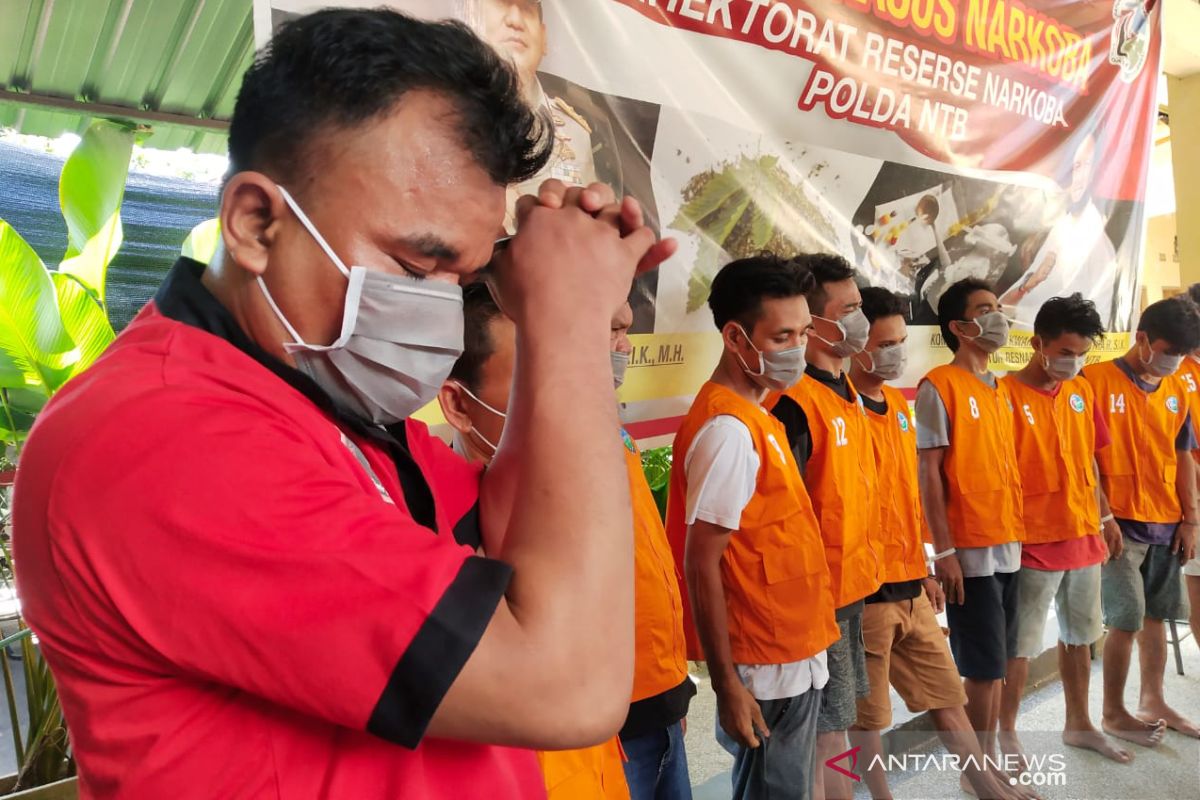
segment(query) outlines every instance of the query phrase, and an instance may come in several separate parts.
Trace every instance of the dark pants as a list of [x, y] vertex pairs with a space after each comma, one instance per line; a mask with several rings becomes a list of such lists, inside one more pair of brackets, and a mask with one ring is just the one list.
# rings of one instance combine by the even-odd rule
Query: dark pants
[[764, 719], [770, 731], [770, 737], [760, 737], [760, 746], [755, 749], [740, 748], [717, 725], [719, 742], [736, 757], [732, 772], [733, 800], [810, 800], [816, 767], [817, 718], [820, 710], [822, 690], [813, 688], [799, 696], [780, 700], [758, 701]]
[[668, 727], [636, 738], [621, 740], [627, 759], [624, 765], [625, 773], [632, 800], [691, 800], [692, 796], [682, 725], [678, 722]]

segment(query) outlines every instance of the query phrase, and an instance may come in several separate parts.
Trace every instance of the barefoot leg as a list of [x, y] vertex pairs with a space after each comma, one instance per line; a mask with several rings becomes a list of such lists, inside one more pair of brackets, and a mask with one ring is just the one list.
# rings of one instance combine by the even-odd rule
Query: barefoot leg
[[1135, 636], [1134, 632], [1110, 628], [1105, 644], [1103, 657], [1104, 699], [1102, 722], [1103, 731], [1110, 735], [1146, 747], [1157, 746], [1164, 734], [1165, 726], [1143, 722], [1129, 713], [1124, 702], [1124, 694], [1132, 653], [1132, 648]]
[[1029, 660], [1025, 658], [1015, 658], [1008, 661], [1005, 679], [1002, 686], [999, 713], [999, 753], [1005, 760], [1006, 768], [1015, 769], [1018, 773], [1028, 771], [1028, 765], [1016, 731], [1016, 721], [1029, 670]]
[[1070, 646], [1058, 642], [1058, 659], [1066, 706], [1066, 717], [1062, 741], [1067, 745], [1093, 750], [1118, 763], [1127, 763], [1132, 760], [1132, 754], [1109, 740], [1092, 725], [1088, 708], [1088, 691], [1090, 679], [1090, 650], [1086, 645]]

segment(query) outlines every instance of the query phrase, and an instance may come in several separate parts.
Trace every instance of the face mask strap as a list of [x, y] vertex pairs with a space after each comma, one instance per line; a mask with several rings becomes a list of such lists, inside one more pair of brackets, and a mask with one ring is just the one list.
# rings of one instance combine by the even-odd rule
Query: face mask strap
[[821, 341], [828, 345], [832, 346], [845, 342], [848, 337], [848, 332], [843, 323], [839, 320], [835, 320], [817, 315], [813, 315], [813, 319], [818, 319], [833, 325], [838, 329], [841, 334], [842, 338], [836, 342], [831, 341], [818, 334], [815, 330], [811, 333]]
[[507, 416], [506, 412], [501, 412], [482, 400], [476, 395], [460, 381], [455, 380], [454, 383], [474, 401], [488, 411], [501, 418], [506, 420]]
[[302, 345], [306, 344], [282, 312], [274, 300], [264, 281], [263, 277], [260, 274], [256, 279], [265, 298], [278, 319], [285, 328], [296, 344]]
[[734, 322], [742, 333], [748, 343], [758, 356], [760, 361], [760, 369], [756, 372], [750, 369], [742, 357], [740, 353], [735, 353], [746, 373], [754, 377], [763, 377], [766, 373], [766, 361], [762, 352], [753, 343], [750, 337], [740, 323]]
[[297, 203], [283, 186], [276, 185], [286, 203], [302, 224], [334, 264], [345, 277], [349, 278], [350, 272], [343, 263]]
[[488, 457], [490, 458], [495, 455], [498, 449], [497, 445], [493, 443], [486, 437], [473, 425], [468, 429], [483, 443], [489, 448], [491, 452]]

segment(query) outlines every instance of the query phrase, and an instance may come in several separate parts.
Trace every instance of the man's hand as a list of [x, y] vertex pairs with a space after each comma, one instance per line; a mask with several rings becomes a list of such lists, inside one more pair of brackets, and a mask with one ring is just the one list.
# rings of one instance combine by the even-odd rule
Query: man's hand
[[1184, 521], [1177, 526], [1172, 543], [1172, 552], [1177, 554], [1181, 564], [1185, 564], [1196, 557], [1196, 546], [1197, 528], [1200, 523]]
[[931, 606], [932, 606], [935, 614], [939, 614], [943, 612], [945, 608], [946, 596], [941, 586], [936, 578], [929, 577], [923, 580], [923, 587]]
[[961, 567], [956, 555], [952, 553], [934, 562], [935, 574], [945, 593], [945, 602], [961, 605], [965, 603], [964, 578]]
[[722, 729], [735, 741], [744, 748], [755, 749], [760, 744], [756, 731], [768, 738], [770, 734], [757, 701], [745, 686], [735, 681], [725, 689], [717, 693], [718, 716]]
[[[600, 183], [594, 183], [586, 187], [578, 186], [568, 186], [555, 178], [542, 182], [537, 196], [527, 195], [518, 200], [517, 215], [519, 220], [522, 209], [536, 204], [551, 208], [576, 207], [618, 228], [623, 238], [645, 227], [644, 215], [640, 203], [630, 195], [618, 201], [610, 186]], [[638, 264], [638, 273], [654, 269], [676, 252], [678, 245], [675, 239], [667, 238], [653, 244]]]
[[1123, 537], [1119, 526], [1113, 518], [1102, 524], [1101, 531], [1102, 538], [1107, 550], [1106, 562], [1120, 558], [1123, 552]]
[[541, 321], [558, 326], [567, 321], [569, 328], [584, 322], [607, 335], [613, 311], [626, 302], [637, 266], [656, 245], [654, 233], [644, 225], [623, 236], [611, 223], [593, 216], [576, 204], [555, 208], [526, 201], [518, 210], [518, 232], [496, 260], [492, 284], [503, 310], [520, 327]]

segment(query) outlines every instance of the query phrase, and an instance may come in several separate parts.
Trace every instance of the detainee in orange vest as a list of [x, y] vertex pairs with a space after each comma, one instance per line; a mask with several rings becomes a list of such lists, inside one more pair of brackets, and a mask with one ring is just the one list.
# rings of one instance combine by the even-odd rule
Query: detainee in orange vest
[[1131, 754], [1108, 739], [1091, 722], [1087, 701], [1091, 664], [1090, 646], [1101, 637], [1101, 566], [1111, 554], [1121, 555], [1122, 536], [1099, 485], [1095, 455], [1109, 444], [1109, 434], [1090, 385], [1079, 374], [1095, 341], [1105, 332], [1094, 303], [1076, 294], [1047, 300], [1035, 314], [1032, 358], [1024, 368], [1001, 379], [1012, 399], [1017, 463], [1022, 476], [1023, 510], [1026, 538], [1022, 546], [1017, 651], [1009, 660], [1000, 713], [1000, 744], [1002, 752], [1024, 756], [1016, 731], [1016, 720], [1027, 680], [1029, 659], [1042, 654], [1045, 623], [1052, 602], [1059, 622], [1057, 654], [1066, 708], [1062, 739], [1065, 744], [1094, 750], [1119, 763], [1131, 761]]
[[[502, 314], [485, 283], [481, 281], [464, 287], [464, 350], [439, 392], [438, 399], [444, 415], [454, 430], [453, 448], [469, 460], [489, 464], [494, 456], [503, 431], [511, 384], [516, 346], [516, 330], [512, 321]], [[622, 750], [617, 736], [602, 744], [582, 749], [537, 752], [549, 800], [629, 800], [630, 795], [624, 773]], [[487, 540], [486, 535], [481, 548], [486, 552], [499, 552], [501, 543]], [[580, 670], [596, 667], [580, 664]], [[637, 509], [637, 496], [632, 499]]]
[[850, 376], [865, 407], [878, 469], [877, 501], [881, 514], [879, 527], [885, 559], [884, 584], [864, 601], [863, 630], [870, 693], [857, 701], [857, 720], [849, 733], [851, 745], [863, 748], [860, 760], [873, 799], [891, 798], [885, 770], [875, 756], [882, 756], [881, 731], [892, 724], [889, 681], [912, 712], [928, 711], [946, 747], [965, 765], [964, 774], [976, 797], [1015, 798], [1032, 797], [1031, 792], [1013, 785], [985, 760], [964, 708], [966, 698], [944, 633], [935, 615], [944, 609], [944, 595], [938, 582], [930, 575], [923, 542], [924, 524], [918, 485], [916, 432], [906, 398], [886, 381], [900, 380], [907, 366], [907, 300], [882, 288], [864, 288], [861, 292], [863, 312], [871, 325], [865, 351], [851, 358]]
[[816, 516], [780, 423], [761, 404], [768, 391], [784, 391], [804, 376], [805, 344], [812, 323], [804, 295], [813, 279], [799, 262], [766, 254], [729, 263], [714, 278], [708, 303], [723, 342], [723, 353], [711, 379], [701, 388], [675, 439], [666, 528], [676, 559], [682, 564], [695, 622], [717, 700], [719, 741], [734, 755], [733, 798], [807, 800], [813, 795], [817, 719], [828, 672], [825, 651], [838, 637], [830, 579]]
[[954, 355], [951, 363], [929, 371], [919, 386], [915, 404], [918, 437], [920, 490], [935, 549], [934, 570], [945, 591], [951, 648], [968, 698], [966, 710], [986, 756], [994, 755], [1001, 687], [1010, 655], [1016, 648], [1018, 576], [1023, 528], [1020, 484], [1013, 441], [1012, 407], [1006, 389], [988, 369], [989, 355], [1007, 344], [1009, 325], [989, 284], [968, 278], [949, 287], [939, 301], [938, 316], [943, 339]]
[[[1109, 632], [1104, 645], [1104, 701], [1102, 722], [1105, 732], [1150, 747], [1161, 741], [1163, 725], [1200, 739], [1200, 727], [1167, 704], [1162, 687], [1167, 658], [1164, 620], [1182, 618], [1185, 601], [1180, 568], [1195, 556], [1197, 529], [1200, 525], [1194, 457], [1197, 442], [1186, 400], [1185, 382], [1177, 373], [1182, 360], [1200, 347], [1200, 309], [1185, 295], [1153, 303], [1142, 312], [1133, 346], [1122, 358], [1088, 366], [1084, 370], [1110, 432], [1111, 444], [1097, 455], [1103, 489], [1122, 533], [1122, 549], [1103, 566], [1101, 580], [1103, 618]], [[1138, 710], [1131, 714], [1125, 706], [1124, 691], [1135, 636], [1138, 644], [1141, 673]]]
[[[1195, 350], [1184, 359], [1178, 376], [1184, 381], [1188, 399], [1189, 413], [1194, 425], [1200, 424], [1200, 350]], [[1194, 641], [1200, 644], [1200, 553], [1184, 566], [1185, 579], [1190, 609], [1189, 622]], [[1187, 295], [1200, 306], [1200, 282], [1189, 287]], [[1193, 452], [1194, 459], [1200, 463], [1200, 450]], [[1197, 483], [1200, 488], [1200, 469], [1197, 469]]]
[[[863, 599], [875, 591], [882, 582], [883, 563], [874, 453], [866, 414], [856, 389], [844, 371], [844, 359], [862, 351], [868, 339], [869, 323], [860, 308], [861, 299], [853, 268], [841, 255], [813, 254], [796, 257], [814, 276], [814, 285], [807, 295], [814, 328], [806, 346], [807, 365], [805, 379], [767, 402], [774, 415], [782, 422], [817, 515], [830, 571], [840, 637], [828, 650], [830, 678], [824, 692], [818, 724], [817, 760], [820, 765], [848, 749], [846, 732], [857, 718], [857, 698], [869, 692], [862, 632]], [[850, 797], [854, 792], [846, 775], [826, 767], [818, 771], [817, 796]]]

